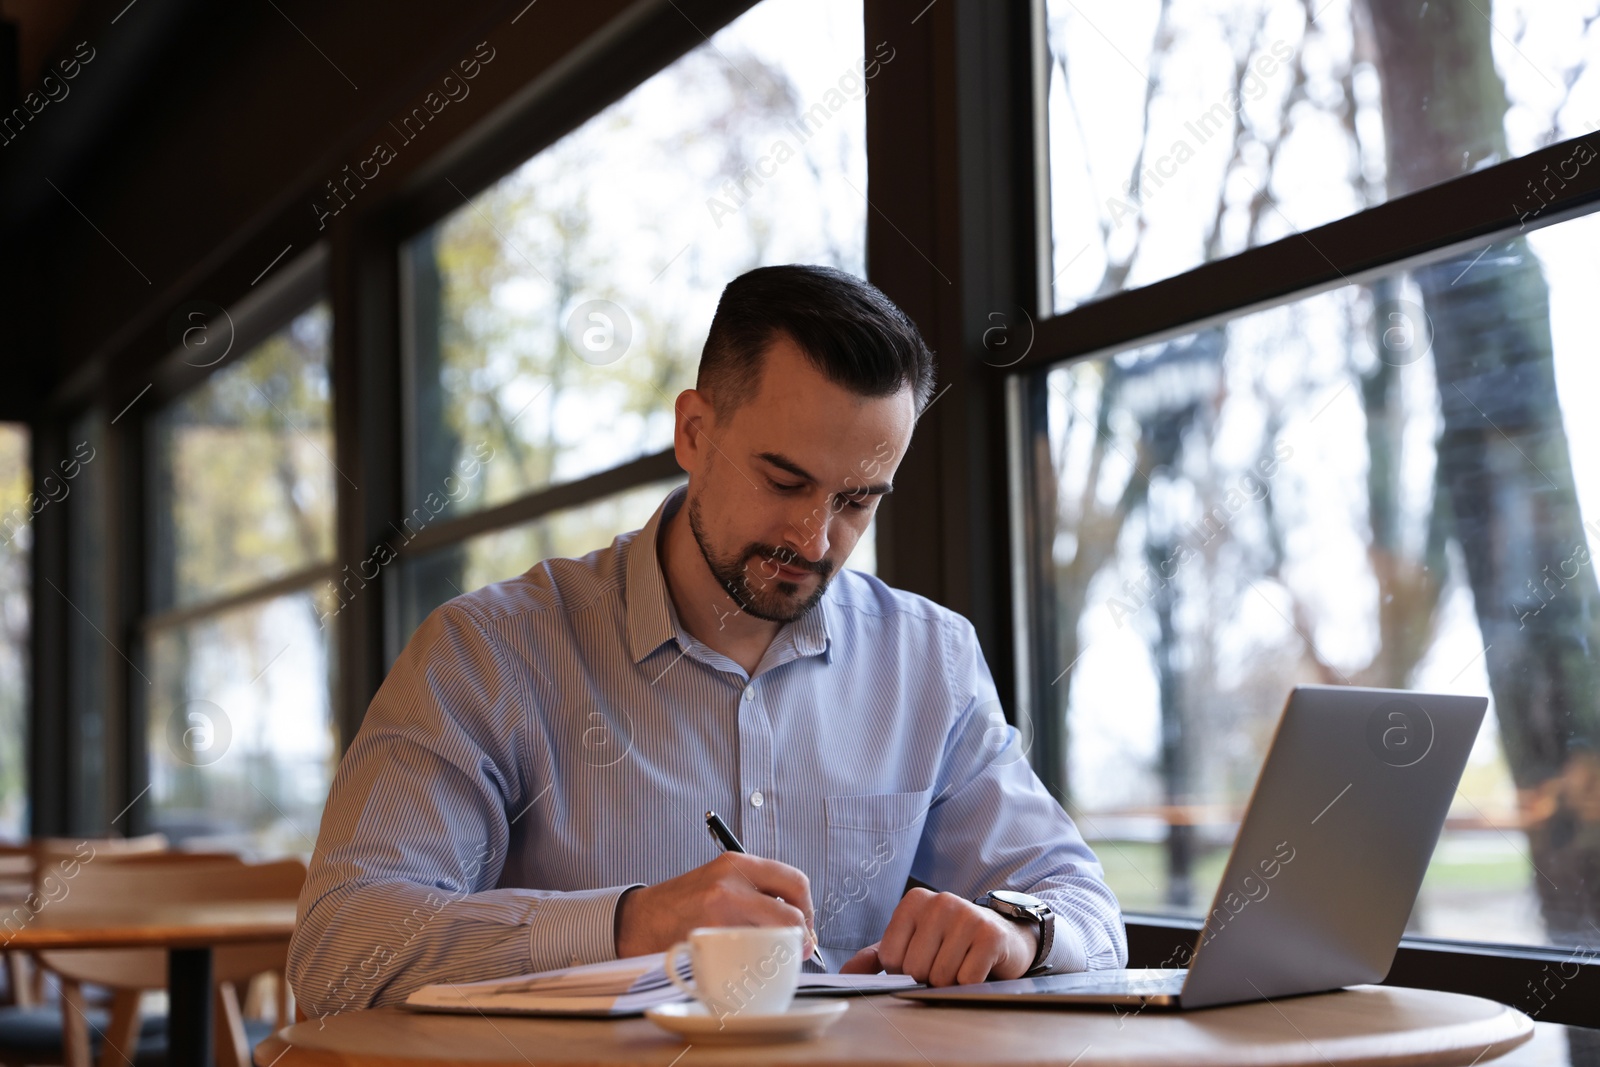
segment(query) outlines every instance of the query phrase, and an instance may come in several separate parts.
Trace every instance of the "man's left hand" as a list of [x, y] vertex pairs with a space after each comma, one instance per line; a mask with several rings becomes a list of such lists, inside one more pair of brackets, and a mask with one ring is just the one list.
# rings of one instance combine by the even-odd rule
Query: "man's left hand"
[[1032, 924], [1010, 921], [991, 909], [982, 907], [953, 894], [913, 888], [899, 902], [880, 942], [862, 949], [841, 967], [841, 973], [902, 973], [931, 986], [975, 983], [991, 979], [1020, 978], [1030, 967], [1037, 951], [1038, 931]]

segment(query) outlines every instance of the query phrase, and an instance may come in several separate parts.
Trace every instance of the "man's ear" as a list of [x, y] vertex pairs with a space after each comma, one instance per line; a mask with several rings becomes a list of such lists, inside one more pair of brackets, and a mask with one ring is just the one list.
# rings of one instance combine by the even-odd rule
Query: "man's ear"
[[687, 473], [697, 472], [703, 465], [706, 453], [711, 446], [706, 441], [707, 430], [715, 432], [715, 415], [709, 400], [697, 389], [687, 389], [679, 394], [675, 402], [674, 452], [677, 463]]

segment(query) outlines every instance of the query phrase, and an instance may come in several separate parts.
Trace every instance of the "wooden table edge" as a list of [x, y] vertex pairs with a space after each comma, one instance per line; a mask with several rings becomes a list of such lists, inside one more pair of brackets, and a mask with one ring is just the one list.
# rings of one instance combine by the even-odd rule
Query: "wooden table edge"
[[[353, 1057], [350, 1052], [297, 1046], [283, 1035], [290, 1027], [285, 1026], [266, 1037], [255, 1047], [252, 1058], [254, 1067], [415, 1067], [443, 1062], [435, 1057], [373, 1056]], [[1491, 999], [1467, 994], [1449, 994], [1496, 1005], [1500, 1010], [1496, 1016], [1482, 1021], [1481, 1025], [1504, 1021], [1516, 1026], [1516, 1032], [1482, 1046], [1467, 1046], [1459, 1050], [1459, 1059], [1450, 1061], [1455, 1067], [1475, 1067], [1479, 1064], [1490, 1065], [1531, 1040], [1535, 1033], [1534, 1020], [1518, 1009]], [[1326, 1058], [1319, 1053], [1320, 1063], [1330, 1067], [1441, 1067], [1445, 1062], [1439, 1054], [1420, 1053], [1406, 1056]], [[959, 1012], [970, 1009], [952, 1006], [919, 1005], [922, 1009]]]
[[224, 923], [211, 926], [188, 926], [166, 929], [149, 928], [145, 929], [117, 928], [74, 930], [64, 929], [22, 929], [8, 939], [0, 937], [0, 950], [19, 951], [62, 951], [116, 949], [176, 949], [217, 947], [236, 944], [250, 944], [288, 940], [294, 932], [294, 925], [244, 929]]

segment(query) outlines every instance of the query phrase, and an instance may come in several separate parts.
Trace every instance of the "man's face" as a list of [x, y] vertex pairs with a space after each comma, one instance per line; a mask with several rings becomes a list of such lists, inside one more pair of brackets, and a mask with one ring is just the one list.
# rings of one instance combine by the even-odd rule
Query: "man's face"
[[[821, 597], [832, 574], [844, 564], [887, 490], [909, 443], [915, 420], [911, 386], [889, 397], [866, 398], [828, 380], [787, 336], [780, 336], [766, 351], [758, 393], [719, 423], [705, 398], [693, 390], [680, 397], [678, 459], [690, 472], [686, 509], [691, 529], [713, 575], [743, 611], [760, 619], [784, 623], [802, 616]], [[686, 434], [686, 424], [698, 417], [699, 433]]]

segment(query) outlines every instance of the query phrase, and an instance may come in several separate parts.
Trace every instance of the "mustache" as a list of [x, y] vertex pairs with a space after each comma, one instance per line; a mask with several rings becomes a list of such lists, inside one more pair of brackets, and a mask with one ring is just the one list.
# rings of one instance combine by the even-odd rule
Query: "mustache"
[[770, 559], [782, 566], [808, 571], [826, 577], [832, 570], [832, 564], [826, 560], [814, 562], [805, 559], [792, 549], [781, 548], [753, 543], [745, 549], [746, 566], [751, 559]]

